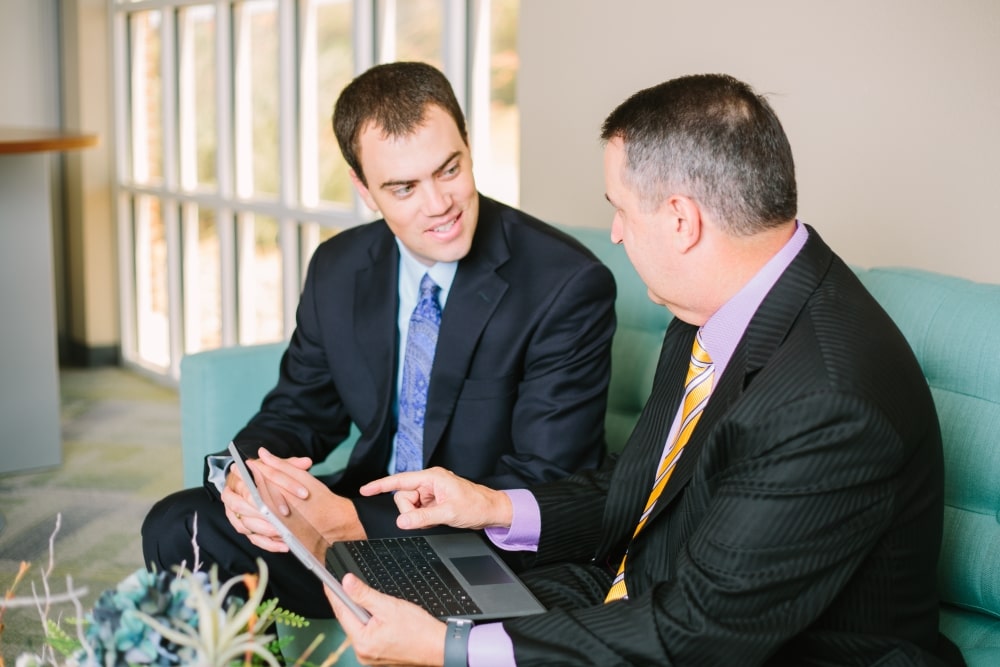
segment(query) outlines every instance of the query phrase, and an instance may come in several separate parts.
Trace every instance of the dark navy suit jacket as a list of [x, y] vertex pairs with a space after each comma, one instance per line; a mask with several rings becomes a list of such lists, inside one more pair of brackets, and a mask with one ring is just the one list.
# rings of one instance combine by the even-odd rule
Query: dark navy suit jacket
[[[480, 195], [479, 221], [470, 253], [460, 261], [443, 314], [430, 383], [424, 437], [425, 466], [441, 465], [460, 475], [496, 488], [523, 487], [559, 478], [582, 468], [597, 468], [604, 456], [604, 423], [610, 368], [610, 347], [615, 327], [615, 285], [612, 273], [575, 239], [519, 211]], [[345, 470], [327, 481], [336, 493], [353, 498], [369, 536], [396, 534], [396, 511], [389, 497], [357, 499], [357, 487], [386, 474], [396, 425], [395, 400], [398, 354], [398, 247], [387, 225], [382, 220], [343, 231], [319, 246], [312, 259], [298, 308], [296, 329], [281, 363], [279, 382], [262, 402], [261, 410], [234, 439], [240, 450], [253, 457], [261, 443], [279, 456], [306, 455], [320, 462], [345, 439], [353, 422], [362, 431]]]

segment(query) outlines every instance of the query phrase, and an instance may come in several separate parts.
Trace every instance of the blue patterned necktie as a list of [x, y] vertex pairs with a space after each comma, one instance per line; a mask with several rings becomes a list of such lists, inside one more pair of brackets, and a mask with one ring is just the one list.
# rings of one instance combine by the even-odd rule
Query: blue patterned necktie
[[420, 284], [420, 297], [410, 319], [403, 364], [402, 380], [398, 404], [398, 428], [396, 444], [396, 473], [423, 469], [423, 438], [428, 388], [441, 318], [441, 308], [437, 297], [440, 287], [425, 273]]

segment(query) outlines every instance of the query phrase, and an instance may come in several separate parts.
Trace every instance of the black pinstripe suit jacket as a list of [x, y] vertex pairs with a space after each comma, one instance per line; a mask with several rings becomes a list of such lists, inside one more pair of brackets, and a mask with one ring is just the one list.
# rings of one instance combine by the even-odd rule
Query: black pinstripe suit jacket
[[[651, 519], [629, 549], [626, 577], [631, 600], [581, 609], [563, 609], [506, 623], [519, 665], [593, 664], [686, 665], [883, 665], [936, 664], [938, 603], [935, 574], [942, 528], [943, 488], [941, 437], [929, 389], [910, 348], [894, 324], [847, 267], [811, 229], [807, 243], [759, 307], [717, 387]], [[676, 320], [667, 330], [651, 396], [622, 455], [598, 471], [534, 489], [543, 517], [537, 565], [559, 561], [617, 565], [644, 504], [671, 421], [680, 400], [695, 328]]]

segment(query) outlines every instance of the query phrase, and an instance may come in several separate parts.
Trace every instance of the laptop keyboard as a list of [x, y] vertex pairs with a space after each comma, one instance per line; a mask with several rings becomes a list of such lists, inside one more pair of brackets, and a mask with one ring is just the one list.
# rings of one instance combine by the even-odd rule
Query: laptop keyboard
[[346, 542], [345, 546], [360, 566], [362, 575], [376, 590], [420, 605], [437, 618], [476, 614], [482, 612], [422, 536]]

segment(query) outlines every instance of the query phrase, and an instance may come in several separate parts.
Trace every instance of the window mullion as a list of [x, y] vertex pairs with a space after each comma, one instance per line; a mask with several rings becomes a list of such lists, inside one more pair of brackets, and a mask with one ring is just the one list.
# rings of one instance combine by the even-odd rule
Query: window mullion
[[474, 0], [475, 5], [473, 9], [468, 31], [469, 56], [470, 64], [468, 111], [468, 124], [474, 164], [489, 168], [493, 165], [490, 113], [490, 67], [491, 45], [490, 22], [491, 0]]
[[[378, 8], [388, 0], [355, 0], [354, 23], [353, 29], [354, 41], [353, 46], [355, 73], [359, 74], [367, 70], [375, 64], [380, 41], [385, 44], [385, 39], [380, 39], [377, 31], [386, 25], [384, 17], [379, 18], [382, 11]], [[357, 221], [363, 221], [371, 215], [369, 210], [356, 189], [352, 187], [353, 212]], [[394, 26], [394, 21], [389, 21], [389, 26]]]
[[[216, 29], [215, 36], [216, 95], [217, 157], [217, 184], [219, 197], [224, 202], [231, 202], [235, 194], [234, 151], [233, 82], [234, 53], [231, 4], [225, 0], [218, 0], [215, 4]], [[219, 267], [221, 324], [221, 345], [232, 346], [238, 342], [236, 318], [237, 303], [236, 290], [235, 231], [232, 208], [221, 204], [216, 210], [216, 222], [219, 239]]]
[[[279, 74], [279, 138], [280, 196], [283, 209], [297, 209], [299, 205], [299, 171], [297, 131], [298, 92], [297, 63], [296, 2], [279, 2], [278, 26], [279, 30]], [[278, 243], [281, 259], [282, 329], [286, 337], [290, 335], [294, 318], [294, 306], [299, 296], [298, 277], [298, 247], [295, 220], [288, 217], [278, 219], [279, 228]]]
[[195, 134], [196, 97], [195, 92], [195, 56], [194, 33], [189, 16], [179, 12], [178, 17], [179, 23], [177, 27], [178, 109], [177, 127], [178, 135], [178, 181], [182, 190], [192, 190], [197, 185], [197, 146]]
[[167, 368], [170, 376], [175, 379], [179, 378], [179, 364], [184, 352], [181, 261], [182, 253], [179, 213], [179, 202], [173, 198], [162, 200], [161, 207], [166, 238], [167, 266], [167, 291], [168, 347], [169, 354]]
[[177, 150], [177, 91], [178, 79], [175, 20], [177, 15], [176, 11], [164, 10], [161, 15], [160, 27], [161, 33], [161, 110], [163, 138], [161, 144], [163, 158], [163, 186], [166, 191], [171, 192], [178, 189]]
[[442, 57], [444, 73], [448, 76], [456, 96], [465, 111], [469, 109], [467, 78], [467, 66], [469, 51], [466, 37], [469, 15], [467, 0], [441, 0], [444, 4], [444, 24], [442, 34]]
[[397, 0], [376, 0], [376, 10], [374, 20], [375, 29], [374, 33], [374, 44], [377, 51], [377, 63], [394, 62], [397, 58]]
[[252, 107], [251, 62], [252, 35], [249, 12], [235, 8], [233, 17], [234, 23], [232, 31], [235, 41], [232, 48], [233, 59], [232, 66], [233, 105], [230, 111], [233, 125], [234, 185], [234, 196], [240, 200], [253, 194], [253, 144], [251, 111]]
[[354, 0], [353, 27], [353, 52], [355, 68], [355, 72], [359, 74], [374, 65], [375, 61], [377, 43], [376, 34], [376, 0]]
[[238, 296], [236, 315], [238, 344], [250, 344], [255, 341], [256, 301], [257, 294], [254, 288], [255, 224], [255, 214], [245, 211], [237, 211], [235, 217], [236, 292]]
[[219, 241], [219, 260], [221, 303], [221, 337], [223, 346], [230, 346], [238, 344], [237, 306], [237, 275], [235, 225], [234, 212], [232, 208], [224, 206], [216, 210]]
[[279, 153], [280, 199], [283, 207], [290, 208], [298, 206], [298, 172], [296, 158], [297, 151], [296, 132], [297, 91], [296, 64], [296, 32], [295, 28], [296, 10], [295, 3], [286, 1], [278, 4], [278, 23], [279, 35], [278, 44], [279, 66], [278, 78], [279, 92]]
[[319, 142], [319, 129], [313, 114], [317, 106], [317, 15], [315, 4], [312, 0], [300, 0], [299, 7], [300, 24], [298, 33], [300, 59], [298, 87], [299, 95], [298, 116], [299, 134], [298, 138], [299, 158], [299, 197], [303, 207], [310, 208], [315, 207], [319, 202], [318, 162]]
[[118, 236], [118, 248], [130, 250], [119, 252], [120, 312], [121, 345], [123, 358], [132, 360], [138, 353], [136, 291], [136, 275], [135, 236], [133, 226], [135, 217], [134, 198], [120, 189], [116, 199]]
[[233, 53], [231, 23], [231, 10], [228, 2], [221, 0], [215, 3], [215, 18], [217, 28], [215, 32], [215, 72], [216, 87], [215, 91], [217, 142], [216, 176], [220, 198], [227, 201], [232, 199], [234, 191], [233, 162], [232, 70], [233, 64]]
[[200, 349], [202, 336], [202, 322], [200, 314], [202, 310], [202, 292], [200, 288], [200, 277], [201, 261], [199, 255], [199, 237], [198, 204], [183, 201], [180, 205], [180, 246], [182, 273], [181, 293], [182, 299], [184, 353]]
[[290, 337], [294, 329], [297, 304], [301, 291], [300, 285], [299, 246], [297, 230], [298, 226], [297, 221], [290, 219], [279, 220], [279, 246], [282, 258], [282, 319], [283, 333], [286, 339]]
[[[161, 110], [163, 136], [161, 141], [163, 181], [163, 187], [166, 192], [176, 192], [179, 186], [178, 169], [178, 112], [177, 99], [179, 80], [176, 21], [178, 14], [174, 8], [166, 8], [161, 11], [160, 21]], [[163, 218], [166, 245], [167, 329], [167, 373], [174, 378], [179, 378], [179, 361], [183, 353], [182, 300], [181, 281], [181, 249], [177, 200], [171, 197], [161, 198], [160, 213]]]

